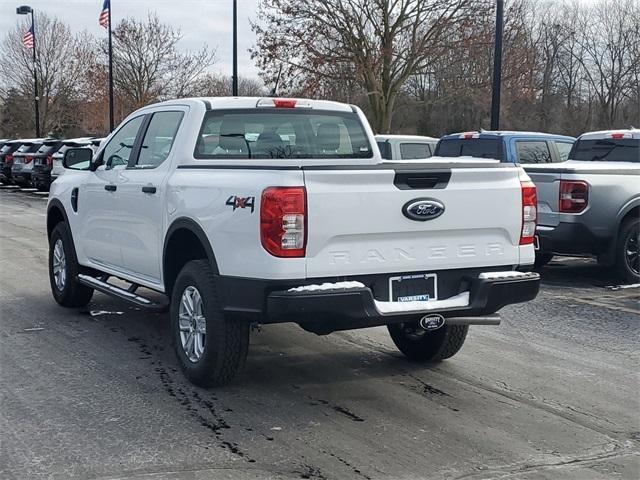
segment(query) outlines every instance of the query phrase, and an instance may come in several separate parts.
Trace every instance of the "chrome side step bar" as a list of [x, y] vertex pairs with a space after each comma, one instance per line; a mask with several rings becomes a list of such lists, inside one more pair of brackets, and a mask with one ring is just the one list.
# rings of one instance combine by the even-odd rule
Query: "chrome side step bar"
[[445, 321], [445, 325], [499, 325], [501, 322], [501, 317], [497, 314], [493, 314], [495, 315], [479, 316], [475, 317], [471, 316], [463, 317], [447, 317]]
[[107, 282], [108, 277], [106, 276], [99, 278], [84, 274], [79, 274], [77, 278], [79, 283], [111, 296], [122, 299], [144, 308], [159, 311], [164, 311], [168, 306], [168, 301], [160, 302], [156, 302], [135, 293], [138, 287], [138, 284], [131, 284], [128, 290], [111, 284]]

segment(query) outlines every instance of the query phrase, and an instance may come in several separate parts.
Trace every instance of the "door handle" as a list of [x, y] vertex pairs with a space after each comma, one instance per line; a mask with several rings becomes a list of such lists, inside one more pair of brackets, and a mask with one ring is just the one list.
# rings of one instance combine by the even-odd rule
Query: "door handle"
[[104, 186], [104, 189], [108, 191], [113, 192], [117, 190], [117, 186], [115, 185], [109, 185], [109, 184]]
[[145, 193], [151, 194], [155, 194], [157, 190], [155, 186], [143, 186], [142, 188], [142, 192]]

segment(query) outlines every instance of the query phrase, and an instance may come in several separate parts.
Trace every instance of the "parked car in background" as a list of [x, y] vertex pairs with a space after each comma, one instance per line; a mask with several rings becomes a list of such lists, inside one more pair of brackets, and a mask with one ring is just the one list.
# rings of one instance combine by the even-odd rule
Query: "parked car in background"
[[435, 155], [443, 157], [458, 157], [465, 156], [497, 159], [503, 162], [524, 164], [543, 164], [563, 162], [567, 160], [575, 138], [567, 136], [543, 133], [531, 132], [503, 131], [478, 131], [452, 134], [444, 136], [440, 139], [436, 148]]
[[547, 262], [555, 255], [594, 255], [602, 265], [614, 265], [623, 280], [635, 283], [640, 282], [640, 129], [584, 133], [579, 137], [569, 154], [568, 161], [551, 165], [524, 165], [525, 169], [538, 188], [538, 208], [539, 222], [536, 230], [539, 247], [536, 264], [541, 265]]
[[11, 183], [11, 169], [13, 161], [13, 155], [16, 150], [22, 145], [23, 140], [13, 140], [5, 142], [0, 150], [0, 180], [4, 183]]
[[58, 139], [46, 140], [33, 156], [31, 176], [31, 185], [40, 190], [48, 190], [51, 180], [50, 176], [53, 160], [53, 156], [59, 149], [64, 141]]
[[55, 180], [59, 176], [64, 173], [63, 159], [65, 151], [71, 148], [77, 148], [88, 147], [92, 149], [95, 154], [103, 138], [85, 137], [81, 137], [79, 138], [64, 140], [59, 150], [52, 155], [52, 165], [50, 175], [51, 182]]
[[16, 184], [23, 187], [29, 186], [31, 182], [31, 173], [33, 166], [33, 156], [43, 144], [46, 139], [39, 138], [41, 139], [35, 139], [23, 140], [21, 146], [13, 153], [13, 162], [11, 168], [12, 181]]
[[403, 135], [376, 135], [375, 139], [383, 159], [388, 160], [402, 160], [423, 159], [431, 157], [434, 153], [435, 148], [438, 142], [437, 138], [423, 136]]

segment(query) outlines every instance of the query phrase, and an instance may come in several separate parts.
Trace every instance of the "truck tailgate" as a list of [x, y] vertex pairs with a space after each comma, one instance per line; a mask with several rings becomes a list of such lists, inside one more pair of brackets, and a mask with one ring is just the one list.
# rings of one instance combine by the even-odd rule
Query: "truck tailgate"
[[[365, 274], [422, 271], [504, 265], [510, 266], [519, 264], [519, 244], [522, 216], [522, 203], [519, 169], [513, 165], [497, 164], [486, 166], [450, 166], [446, 164], [396, 165], [375, 168], [357, 167], [342, 169], [310, 168], [304, 169], [308, 209], [308, 235], [306, 255], [307, 277], [341, 276]], [[403, 212], [404, 206], [417, 199], [433, 199], [444, 205], [444, 214], [426, 221], [411, 220]]]

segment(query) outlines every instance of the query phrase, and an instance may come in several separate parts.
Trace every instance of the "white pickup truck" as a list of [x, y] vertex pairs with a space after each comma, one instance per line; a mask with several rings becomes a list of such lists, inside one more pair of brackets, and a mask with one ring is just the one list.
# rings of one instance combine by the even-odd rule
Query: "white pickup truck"
[[[63, 159], [67, 172], [52, 184], [47, 216], [51, 292], [62, 307], [86, 306], [95, 290], [150, 308], [169, 310], [175, 349], [181, 369], [192, 382], [204, 386], [221, 385], [232, 379], [246, 360], [251, 324], [294, 322], [309, 331], [324, 335], [339, 330], [387, 325], [394, 342], [405, 355], [414, 361], [438, 361], [453, 356], [462, 346], [470, 324], [499, 324], [498, 310], [506, 305], [531, 300], [538, 294], [539, 275], [520, 271], [533, 263], [536, 214], [536, 189], [520, 166], [487, 160], [433, 158], [421, 163], [383, 163], [372, 132], [362, 112], [355, 106], [319, 100], [266, 98], [207, 98], [174, 100], [145, 107], [131, 114], [103, 143], [94, 156], [90, 149], [68, 149]], [[144, 295], [140, 287], [157, 292]]]

